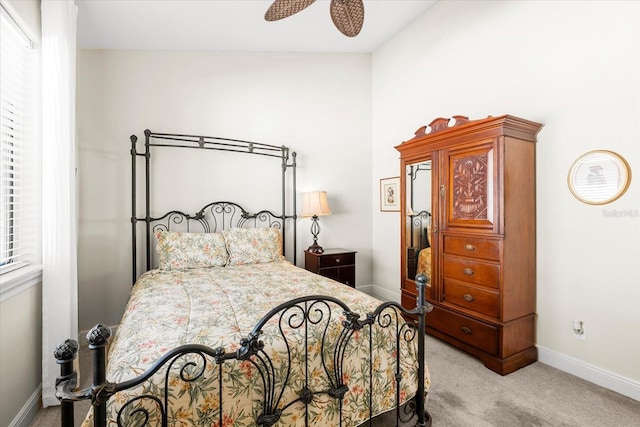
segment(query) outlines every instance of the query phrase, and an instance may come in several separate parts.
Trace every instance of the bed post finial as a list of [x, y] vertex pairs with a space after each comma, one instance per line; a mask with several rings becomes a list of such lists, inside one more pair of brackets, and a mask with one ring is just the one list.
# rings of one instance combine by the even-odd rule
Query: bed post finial
[[415, 276], [416, 285], [416, 289], [418, 294], [417, 297], [417, 307], [419, 308], [423, 307], [425, 309], [424, 314], [431, 312], [433, 308], [430, 303], [426, 302], [425, 294], [427, 285], [429, 282], [429, 277], [423, 274], [419, 274]]
[[93, 372], [92, 395], [92, 402], [94, 413], [95, 425], [106, 426], [106, 402], [108, 398], [112, 393], [109, 389], [109, 385], [106, 382], [106, 350], [111, 334], [111, 329], [101, 324], [97, 324], [87, 333], [86, 337], [89, 343], [89, 348], [93, 353]]
[[74, 340], [68, 339], [56, 347], [54, 354], [56, 361], [60, 366], [60, 374], [57, 378], [55, 383], [56, 389], [56, 396], [61, 402], [61, 423], [62, 427], [74, 427], [74, 413], [73, 400], [64, 400], [65, 395], [73, 391], [77, 385], [77, 374], [74, 369], [74, 361], [78, 352], [79, 344]]

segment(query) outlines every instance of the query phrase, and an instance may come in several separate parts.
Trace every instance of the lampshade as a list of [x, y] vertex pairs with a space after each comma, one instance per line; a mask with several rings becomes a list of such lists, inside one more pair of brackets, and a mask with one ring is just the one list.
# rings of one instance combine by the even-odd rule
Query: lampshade
[[315, 191], [302, 194], [302, 202], [301, 217], [305, 218], [309, 217], [331, 215], [331, 211], [328, 204], [326, 191]]

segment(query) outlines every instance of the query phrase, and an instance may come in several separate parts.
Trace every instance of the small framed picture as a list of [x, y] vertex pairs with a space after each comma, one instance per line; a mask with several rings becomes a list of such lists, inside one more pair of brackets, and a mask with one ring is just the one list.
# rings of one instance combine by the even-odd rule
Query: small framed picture
[[399, 191], [400, 183], [400, 177], [393, 177], [389, 178], [380, 179], [380, 210], [384, 212], [400, 212], [400, 195]]
[[628, 188], [631, 177], [631, 171], [626, 160], [616, 153], [605, 150], [594, 150], [579, 157], [571, 166], [568, 176], [568, 183], [571, 193], [579, 200], [584, 203], [596, 205], [607, 204], [620, 198]]

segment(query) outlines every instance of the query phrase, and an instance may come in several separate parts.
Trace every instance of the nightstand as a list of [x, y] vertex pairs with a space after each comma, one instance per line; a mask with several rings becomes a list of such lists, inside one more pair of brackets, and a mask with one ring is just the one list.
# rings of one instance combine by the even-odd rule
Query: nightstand
[[356, 251], [345, 249], [337, 248], [335, 249], [327, 249], [321, 254], [305, 251], [305, 269], [314, 273], [327, 277], [355, 288], [355, 257]]

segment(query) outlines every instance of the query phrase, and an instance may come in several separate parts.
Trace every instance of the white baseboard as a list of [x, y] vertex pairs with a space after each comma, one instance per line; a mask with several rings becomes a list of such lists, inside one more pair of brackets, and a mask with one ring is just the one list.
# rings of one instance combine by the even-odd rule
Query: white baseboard
[[373, 296], [373, 285], [363, 285], [365, 286], [360, 286], [356, 287], [356, 289], [362, 292]]
[[[367, 286], [370, 290], [369, 294], [379, 299], [386, 301], [393, 301], [400, 302], [400, 292], [391, 291], [378, 285], [373, 284]], [[360, 289], [362, 288], [357, 288]]]
[[42, 388], [40, 384], [32, 394], [16, 416], [9, 425], [9, 427], [28, 427], [39, 409], [40, 405], [39, 405]]
[[585, 380], [606, 388], [636, 400], [640, 400], [640, 382], [629, 379], [586, 363], [577, 359], [538, 346], [538, 360], [541, 362], [576, 376]]

